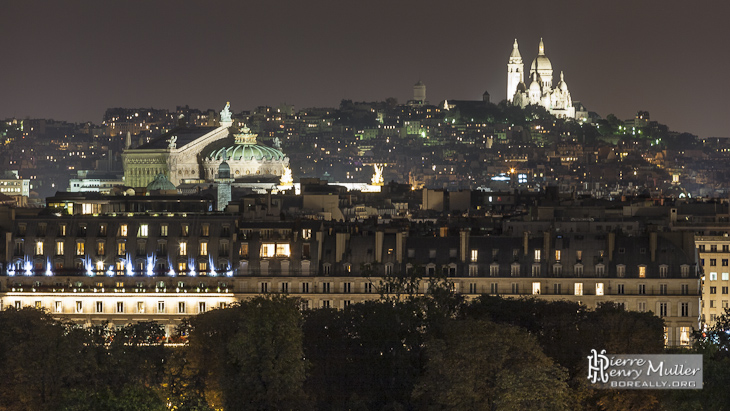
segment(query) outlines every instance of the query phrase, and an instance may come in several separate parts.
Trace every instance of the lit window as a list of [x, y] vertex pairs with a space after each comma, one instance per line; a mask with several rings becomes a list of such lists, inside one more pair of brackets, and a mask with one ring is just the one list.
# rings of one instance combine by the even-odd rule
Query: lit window
[[199, 246], [200, 250], [198, 251], [200, 251], [199, 255], [204, 256], [208, 255], [208, 243], [206, 242], [201, 242]]
[[312, 230], [310, 229], [303, 229], [302, 232], [302, 238], [305, 240], [311, 239], [312, 234]]
[[119, 242], [118, 244], [117, 251], [117, 255], [120, 256], [125, 256], [126, 254], [126, 243], [124, 242]]
[[540, 293], [541, 287], [541, 283], [539, 282], [533, 282], [532, 285], [532, 294], [535, 295], [539, 295]]
[[269, 258], [274, 257], [275, 253], [275, 244], [271, 243], [266, 243], [261, 245], [261, 249], [260, 256], [262, 258]]
[[105, 242], [101, 241], [99, 242], [97, 242], [97, 255], [100, 256], [104, 256], [105, 254]]
[[639, 278], [645, 278], [646, 276], [646, 266], [641, 265], [637, 268], [639, 268]]
[[478, 256], [478, 250], [476, 249], [472, 249], [471, 252], [471, 262], [477, 262]]
[[711, 272], [709, 276], [709, 280], [712, 281], [716, 281], [717, 279], [717, 273], [715, 272]]
[[603, 296], [604, 294], [604, 283], [596, 283], [596, 295], [599, 296]]
[[247, 243], [243, 243], [240, 245], [239, 252], [239, 256], [242, 258], [248, 258], [249, 256], [249, 248]]
[[185, 302], [179, 302], [178, 305], [178, 313], [185, 313], [186, 311], [186, 309]]
[[43, 255], [44, 245], [45, 244], [41, 241], [37, 241], [35, 245], [35, 254], [38, 255]]
[[179, 254], [180, 256], [184, 256], [187, 255], [187, 243], [183, 241], [179, 243]]
[[540, 249], [536, 249], [535, 251], [534, 249], [534, 258], [535, 262], [540, 262], [541, 260], [541, 251]]
[[76, 247], [76, 255], [79, 256], [83, 256], [84, 254], [85, 243], [83, 242], [77, 242]]
[[121, 225], [120, 226], [120, 236], [125, 237], [128, 235], [128, 226], [127, 224], [123, 224]]
[[96, 270], [99, 271], [103, 271], [105, 268], [104, 262], [100, 260], [96, 262]]
[[157, 308], [157, 313], [165, 313], [165, 302], [163, 301], [158, 301]]
[[574, 286], [574, 295], [579, 296], [583, 295], [583, 283], [575, 283]]
[[145, 311], [145, 309], [144, 302], [138, 302], [137, 305], [137, 312], [140, 313], [144, 313]]
[[178, 270], [179, 272], [183, 272], [187, 271], [187, 262], [179, 262], [178, 265]]
[[556, 261], [560, 261], [561, 259], [561, 250], [555, 250], [555, 259]]
[[138, 237], [148, 237], [149, 233], [149, 228], [148, 224], [141, 224], [139, 227]]
[[285, 243], [286, 244], [276, 244], [276, 257], [290, 257], [290, 245]]
[[203, 224], [201, 228], [201, 236], [206, 237], [210, 236], [209, 235], [209, 228], [210, 228], [208, 224]]
[[160, 236], [164, 237], [168, 236], [168, 225], [166, 224], [162, 224], [160, 228]]
[[62, 256], [63, 254], [64, 256], [64, 244], [62, 241], [58, 241], [57, 243], [56, 241], [56, 255]]
[[76, 304], [76, 313], [82, 313], [83, 311], [83, 305], [81, 301], [77, 301]]
[[122, 302], [117, 302], [116, 308], [116, 312], [119, 313], [124, 313], [124, 303]]

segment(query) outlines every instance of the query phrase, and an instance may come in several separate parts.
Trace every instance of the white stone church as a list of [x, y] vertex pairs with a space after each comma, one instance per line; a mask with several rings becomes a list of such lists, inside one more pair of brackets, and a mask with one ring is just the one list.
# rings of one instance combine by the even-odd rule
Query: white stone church
[[562, 71], [557, 86], [553, 88], [552, 82], [553, 78], [553, 70], [551, 62], [545, 54], [544, 44], [542, 38], [539, 44], [537, 57], [532, 62], [529, 75], [529, 88], [524, 79], [524, 64], [518, 46], [516, 38], [509, 58], [507, 78], [507, 100], [513, 104], [524, 108], [529, 105], [539, 105], [546, 108], [550, 113], [560, 118], [576, 118], [576, 111]]

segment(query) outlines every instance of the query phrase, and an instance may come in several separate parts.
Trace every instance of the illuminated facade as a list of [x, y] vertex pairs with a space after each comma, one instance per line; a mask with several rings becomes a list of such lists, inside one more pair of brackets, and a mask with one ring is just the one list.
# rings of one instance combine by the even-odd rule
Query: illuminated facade
[[[281, 293], [302, 298], [304, 306], [341, 308], [353, 303], [380, 298], [382, 278], [417, 268], [423, 277], [444, 273], [453, 283], [454, 290], [471, 299], [485, 293], [509, 298], [532, 296], [543, 299], [576, 301], [594, 309], [601, 302], [614, 301], [628, 310], [651, 312], [665, 320], [667, 345], [689, 345], [690, 329], [698, 326], [700, 289], [693, 254], [684, 251], [659, 233], [623, 235], [612, 232], [570, 233], [544, 232], [536, 236], [472, 236], [467, 230], [451, 233], [446, 226], [427, 236], [403, 227], [311, 220], [281, 221], [254, 221], [244, 215], [207, 212], [215, 200], [200, 205], [201, 211], [154, 211], [177, 203], [171, 199], [141, 197], [136, 200], [123, 197], [100, 204], [95, 214], [83, 214], [84, 206], [64, 206], [75, 215], [14, 215], [2, 212], [7, 250], [0, 279], [0, 306], [32, 306], [44, 308], [57, 317], [94, 325], [107, 320], [117, 325], [140, 320], [157, 320], [169, 331], [185, 317], [261, 294]], [[418, 284], [418, 292], [426, 292], [426, 280]], [[188, 209], [198, 203], [190, 199]], [[64, 203], [57, 197], [52, 203]]]
[[538, 49], [538, 55], [532, 62], [529, 75], [529, 87], [525, 81], [523, 61], [518, 46], [516, 38], [509, 58], [507, 76], [507, 100], [513, 104], [524, 108], [529, 105], [538, 105], [546, 108], [549, 112], [557, 117], [566, 118], [576, 118], [576, 113], [570, 93], [562, 71], [557, 86], [553, 88], [552, 84], [553, 78], [553, 70], [551, 62], [545, 53], [543, 40], [541, 38]]
[[695, 241], [698, 251], [699, 265], [702, 271], [702, 278], [701, 324], [712, 326], [720, 315], [724, 314], [726, 308], [730, 308], [730, 237], [726, 235], [716, 236], [695, 236]]

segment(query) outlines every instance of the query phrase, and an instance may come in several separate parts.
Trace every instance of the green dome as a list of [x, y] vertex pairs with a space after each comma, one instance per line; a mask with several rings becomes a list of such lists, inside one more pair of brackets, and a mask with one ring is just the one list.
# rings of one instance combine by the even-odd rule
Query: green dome
[[155, 176], [154, 180], [147, 185], [147, 191], [166, 190], [176, 190], [176, 188], [169, 180], [164, 174], [160, 173]]
[[[209, 154], [208, 159], [215, 161], [221, 161], [225, 159], [229, 161], [249, 161], [253, 159], [259, 160], [282, 160], [286, 157], [281, 151], [274, 148], [256, 144], [234, 144], [236, 145], [215, 150]], [[224, 158], [224, 151], [226, 154], [226, 158]]]

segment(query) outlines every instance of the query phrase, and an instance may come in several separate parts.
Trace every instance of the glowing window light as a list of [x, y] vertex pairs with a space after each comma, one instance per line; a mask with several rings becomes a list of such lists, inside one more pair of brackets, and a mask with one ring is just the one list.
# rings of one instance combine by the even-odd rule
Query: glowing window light
[[147, 257], [146, 266], [146, 272], [147, 276], [154, 276], [154, 270], [155, 260], [153, 256], [149, 256]]

